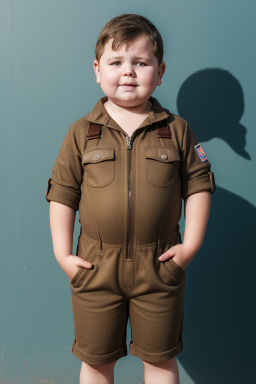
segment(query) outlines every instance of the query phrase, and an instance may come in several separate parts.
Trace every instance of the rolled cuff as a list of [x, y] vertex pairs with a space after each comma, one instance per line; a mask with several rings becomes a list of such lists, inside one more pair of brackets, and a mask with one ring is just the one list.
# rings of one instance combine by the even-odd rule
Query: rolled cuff
[[182, 189], [181, 194], [182, 192], [182, 197], [184, 200], [189, 196], [196, 193], [203, 191], [209, 191], [214, 194], [216, 188], [214, 176], [214, 172], [208, 172], [208, 173], [186, 181], [186, 182], [182, 184]]
[[62, 186], [53, 182], [51, 177], [49, 178], [47, 182], [47, 189], [46, 193], [45, 198], [48, 202], [53, 201], [63, 204], [68, 206], [74, 210], [77, 211], [79, 207], [80, 198], [81, 194], [80, 192], [70, 188]]

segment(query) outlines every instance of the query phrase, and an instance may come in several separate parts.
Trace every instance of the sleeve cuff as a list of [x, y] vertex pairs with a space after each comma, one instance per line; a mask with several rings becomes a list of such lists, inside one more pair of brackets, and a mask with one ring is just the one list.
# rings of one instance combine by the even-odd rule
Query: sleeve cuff
[[216, 187], [215, 183], [214, 174], [213, 172], [208, 172], [208, 174], [202, 175], [198, 177], [191, 179], [186, 182], [182, 184], [182, 189], [181, 194], [182, 192], [182, 197], [184, 200], [189, 196], [196, 193], [203, 191], [210, 191], [212, 195], [215, 191]]
[[80, 197], [80, 192], [70, 188], [58, 185], [52, 181], [52, 178], [49, 178], [47, 182], [47, 189], [46, 193], [45, 198], [48, 202], [53, 201], [63, 204], [68, 206], [74, 210], [77, 211], [79, 207]]

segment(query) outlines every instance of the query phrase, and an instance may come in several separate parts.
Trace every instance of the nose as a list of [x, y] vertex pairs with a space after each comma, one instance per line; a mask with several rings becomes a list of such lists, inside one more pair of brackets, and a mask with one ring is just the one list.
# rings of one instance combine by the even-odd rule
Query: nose
[[124, 76], [128, 76], [132, 77], [130, 76], [135, 76], [135, 72], [131, 65], [127, 65], [124, 67], [123, 74]]

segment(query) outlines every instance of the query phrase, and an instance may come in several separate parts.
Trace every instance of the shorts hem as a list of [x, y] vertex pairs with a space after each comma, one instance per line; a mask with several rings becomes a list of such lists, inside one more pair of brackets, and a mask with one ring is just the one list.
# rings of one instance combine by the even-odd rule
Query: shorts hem
[[127, 347], [126, 345], [123, 347], [109, 354], [103, 355], [94, 355], [83, 352], [78, 346], [75, 338], [72, 345], [72, 353], [79, 359], [84, 362], [88, 364], [100, 365], [110, 363], [115, 361], [118, 359], [127, 355]]
[[183, 350], [183, 340], [181, 340], [175, 347], [164, 352], [156, 353], [150, 353], [143, 350], [138, 347], [131, 342], [130, 344], [129, 351], [130, 354], [140, 358], [148, 362], [157, 363], [163, 362], [168, 360], [174, 357]]

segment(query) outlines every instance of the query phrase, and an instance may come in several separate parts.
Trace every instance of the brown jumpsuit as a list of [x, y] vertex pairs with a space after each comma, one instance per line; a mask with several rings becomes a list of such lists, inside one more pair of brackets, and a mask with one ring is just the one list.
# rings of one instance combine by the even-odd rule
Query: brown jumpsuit
[[182, 242], [178, 224], [181, 216], [182, 200], [195, 193], [203, 191], [215, 192], [214, 175], [211, 171], [211, 164], [203, 153], [199, 154], [196, 148], [198, 142], [190, 127], [185, 120], [163, 108], [156, 99], [151, 96], [152, 107], [150, 112], [139, 128], [134, 131], [131, 137], [109, 116], [103, 104], [107, 100], [106, 96], [99, 100], [91, 112], [73, 123], [67, 132], [52, 170], [52, 178], [48, 179], [46, 197], [47, 201], [55, 201], [79, 211], [81, 230], [78, 242], [77, 255], [93, 264], [93, 269], [80, 268], [70, 282], [75, 335], [72, 347], [72, 351], [77, 358], [89, 364], [106, 364], [127, 355], [126, 330], [128, 317], [131, 325], [131, 342], [129, 348], [129, 353], [149, 362], [162, 362], [176, 356], [183, 348], [182, 331], [183, 327], [185, 271], [171, 259], [161, 262], [157, 257], [173, 246]]

